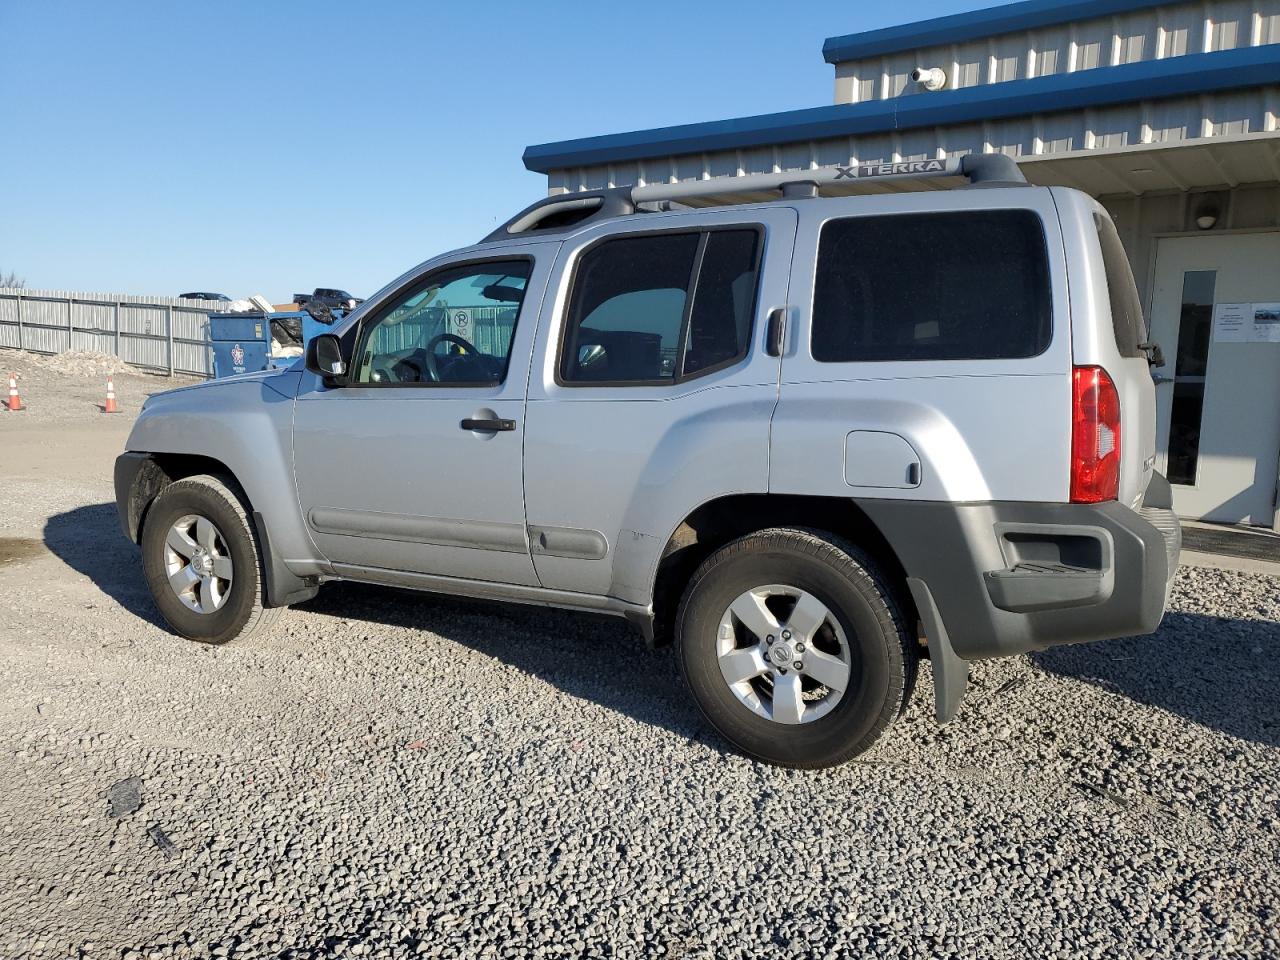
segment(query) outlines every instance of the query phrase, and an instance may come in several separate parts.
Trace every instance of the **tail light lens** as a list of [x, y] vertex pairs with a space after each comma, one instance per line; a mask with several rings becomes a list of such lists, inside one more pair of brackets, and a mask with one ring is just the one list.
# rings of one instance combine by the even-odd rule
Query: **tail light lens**
[[1114, 383], [1105, 370], [1096, 366], [1078, 366], [1073, 369], [1072, 436], [1072, 455], [1070, 485], [1071, 502], [1092, 503], [1117, 499], [1119, 491], [1121, 427], [1119, 398]]

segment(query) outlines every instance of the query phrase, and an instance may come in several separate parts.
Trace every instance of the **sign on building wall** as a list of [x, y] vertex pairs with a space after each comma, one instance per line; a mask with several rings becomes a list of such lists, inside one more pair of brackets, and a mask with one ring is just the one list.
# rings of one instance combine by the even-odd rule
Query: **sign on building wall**
[[1257, 302], [1253, 303], [1221, 303], [1214, 306], [1214, 340], [1220, 342], [1271, 342], [1280, 343], [1280, 302]]

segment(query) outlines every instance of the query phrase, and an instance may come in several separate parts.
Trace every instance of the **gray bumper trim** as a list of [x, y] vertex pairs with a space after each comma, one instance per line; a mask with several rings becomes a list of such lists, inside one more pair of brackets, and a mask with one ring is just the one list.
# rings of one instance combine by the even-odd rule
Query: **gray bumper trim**
[[926, 585], [953, 653], [964, 661], [1012, 655], [1068, 643], [1078, 643], [1153, 632], [1163, 617], [1169, 582], [1178, 562], [1177, 521], [1165, 507], [1145, 504], [1141, 513], [1115, 502], [1089, 505], [1015, 502], [957, 503], [859, 499], [858, 503], [894, 549], [909, 578]]

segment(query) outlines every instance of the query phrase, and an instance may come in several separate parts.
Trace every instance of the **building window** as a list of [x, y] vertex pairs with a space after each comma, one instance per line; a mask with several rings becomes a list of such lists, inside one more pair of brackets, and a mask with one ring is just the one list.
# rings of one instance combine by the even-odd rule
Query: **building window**
[[1170, 418], [1170, 430], [1168, 444], [1167, 477], [1171, 483], [1192, 486], [1196, 484], [1209, 348], [1211, 339], [1213, 307], [1216, 283], [1216, 271], [1189, 271], [1184, 274], [1184, 279]]

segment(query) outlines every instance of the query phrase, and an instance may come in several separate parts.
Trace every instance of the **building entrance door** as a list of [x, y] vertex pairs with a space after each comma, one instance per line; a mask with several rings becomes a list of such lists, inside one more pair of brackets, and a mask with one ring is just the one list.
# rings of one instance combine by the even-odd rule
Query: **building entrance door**
[[1167, 238], [1159, 240], [1152, 305], [1152, 338], [1162, 346], [1167, 365], [1152, 371], [1157, 381], [1157, 465], [1173, 485], [1175, 511], [1184, 518], [1273, 527], [1276, 516], [1276, 496], [1280, 454], [1280, 233], [1261, 233]]

